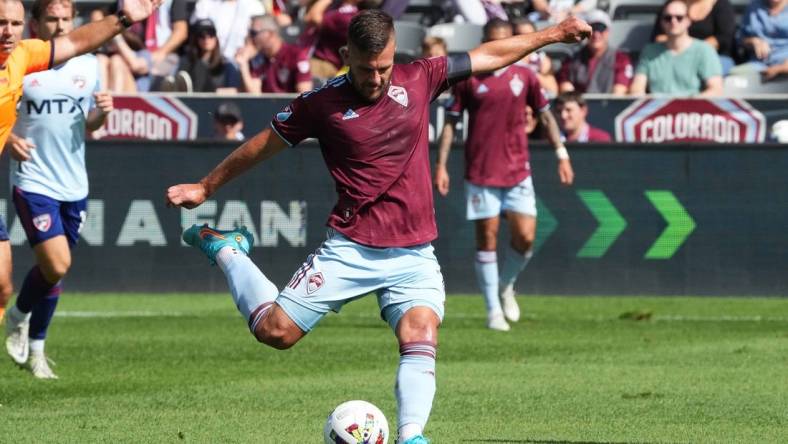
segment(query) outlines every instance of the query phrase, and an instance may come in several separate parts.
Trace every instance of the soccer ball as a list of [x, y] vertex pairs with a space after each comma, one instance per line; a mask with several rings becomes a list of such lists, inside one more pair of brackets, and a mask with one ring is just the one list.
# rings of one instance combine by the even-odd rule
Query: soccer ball
[[336, 407], [328, 417], [324, 429], [324, 440], [326, 444], [386, 444], [389, 436], [388, 423], [383, 413], [375, 406], [368, 402], [360, 400], [354, 400], [345, 402]]

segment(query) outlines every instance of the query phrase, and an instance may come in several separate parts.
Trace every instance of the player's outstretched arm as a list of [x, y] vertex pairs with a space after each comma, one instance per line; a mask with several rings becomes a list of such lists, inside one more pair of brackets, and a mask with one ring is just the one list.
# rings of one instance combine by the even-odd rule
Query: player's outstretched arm
[[177, 206], [191, 209], [200, 205], [217, 190], [222, 186], [260, 162], [273, 156], [289, 146], [277, 133], [268, 128], [259, 133], [240, 146], [229, 155], [205, 177], [196, 184], [182, 184], [173, 186], [168, 189], [166, 199], [168, 206]]
[[119, 14], [110, 15], [99, 21], [89, 23], [74, 30], [66, 35], [54, 39], [54, 65], [60, 64], [73, 57], [93, 51], [117, 34], [126, 29], [131, 23], [145, 19], [153, 13], [164, 0], [123, 0], [121, 12], [128, 21], [122, 24]]
[[591, 27], [584, 21], [576, 17], [569, 17], [561, 23], [530, 34], [520, 35], [485, 43], [469, 52], [471, 60], [472, 75], [494, 71], [519, 61], [528, 54], [544, 46], [555, 43], [579, 43], [591, 35]]

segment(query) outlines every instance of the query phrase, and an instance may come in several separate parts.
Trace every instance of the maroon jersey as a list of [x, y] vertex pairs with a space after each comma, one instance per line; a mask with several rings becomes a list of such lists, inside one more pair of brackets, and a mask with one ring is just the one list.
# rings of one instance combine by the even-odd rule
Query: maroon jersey
[[566, 140], [568, 142], [610, 142], [611, 138], [610, 134], [603, 130], [593, 127], [590, 125], [586, 124], [576, 137], [567, 137]]
[[284, 42], [278, 53], [273, 57], [269, 58], [260, 53], [249, 61], [250, 70], [252, 77], [261, 79], [261, 92], [280, 93], [297, 91], [296, 86], [298, 82], [311, 82], [310, 64], [306, 52], [300, 48]]
[[309, 137], [318, 138], [324, 159], [336, 185], [338, 200], [328, 220], [328, 225], [360, 244], [377, 247], [407, 247], [429, 242], [438, 235], [434, 215], [428, 147], [429, 103], [448, 87], [446, 57], [437, 57], [394, 66], [389, 89], [374, 103], [366, 102], [351, 86], [348, 74], [334, 78], [323, 87], [300, 96], [274, 118], [272, 128], [292, 146]]
[[449, 109], [449, 113], [460, 114], [463, 109], [467, 109], [469, 113], [468, 139], [465, 146], [465, 178], [471, 183], [483, 186], [512, 187], [530, 175], [529, 156], [525, 126], [525, 110], [527, 104], [533, 109], [535, 114], [549, 108], [549, 103], [536, 76], [531, 69], [524, 65], [516, 64], [492, 73], [472, 77], [454, 85], [454, 101]]
[[331, 10], [326, 12], [316, 38], [314, 57], [331, 63], [338, 68], [342, 67], [343, 63], [339, 54], [339, 48], [347, 44], [347, 35], [351, 19], [358, 13], [358, 8], [354, 5], [343, 5], [337, 9]]

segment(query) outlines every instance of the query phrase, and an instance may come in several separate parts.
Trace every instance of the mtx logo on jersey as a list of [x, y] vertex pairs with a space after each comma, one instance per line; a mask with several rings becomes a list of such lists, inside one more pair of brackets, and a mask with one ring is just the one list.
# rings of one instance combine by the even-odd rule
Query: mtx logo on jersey
[[324, 282], [324, 277], [322, 272], [318, 272], [309, 276], [307, 284], [307, 293], [312, 294], [323, 286]]
[[85, 98], [82, 96], [77, 98], [45, 99], [39, 102], [32, 100], [26, 100], [27, 114], [31, 115], [54, 114], [71, 114], [77, 112], [83, 112], [82, 103]]
[[33, 224], [38, 231], [42, 232], [46, 232], [50, 229], [52, 220], [50, 214], [44, 214], [37, 216], [32, 219]]
[[408, 98], [407, 91], [403, 87], [397, 86], [390, 86], [388, 92], [388, 96], [404, 107], [408, 107]]

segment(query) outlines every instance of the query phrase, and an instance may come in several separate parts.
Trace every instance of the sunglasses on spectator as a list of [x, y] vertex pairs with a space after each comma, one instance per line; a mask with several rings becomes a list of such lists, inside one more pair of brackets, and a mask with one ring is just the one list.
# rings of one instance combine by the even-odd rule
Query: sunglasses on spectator
[[600, 32], [598, 33], [604, 32], [609, 28], [603, 23], [593, 23], [590, 25], [594, 33], [595, 32]]
[[686, 16], [684, 15], [675, 15], [665, 14], [662, 16], [662, 20], [667, 23], [675, 20], [675, 21], [680, 23], [684, 20]]

